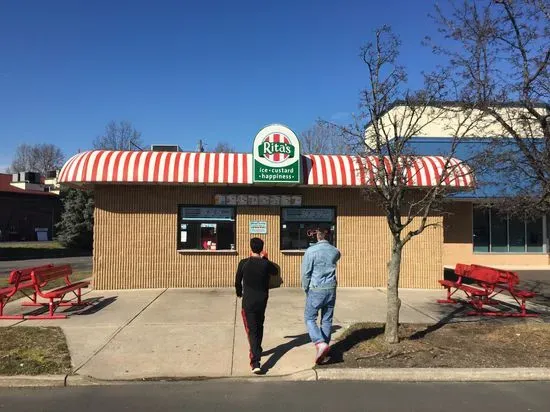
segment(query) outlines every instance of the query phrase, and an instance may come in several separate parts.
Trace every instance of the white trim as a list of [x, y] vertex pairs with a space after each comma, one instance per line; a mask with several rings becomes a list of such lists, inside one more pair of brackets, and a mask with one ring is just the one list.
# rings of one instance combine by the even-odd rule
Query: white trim
[[283, 254], [305, 254], [306, 250], [307, 249], [289, 249], [287, 250], [281, 250], [280, 252]]
[[187, 254], [198, 254], [196, 253], [203, 254], [238, 254], [238, 250], [211, 250], [191, 249], [178, 249], [177, 251], [178, 253]]

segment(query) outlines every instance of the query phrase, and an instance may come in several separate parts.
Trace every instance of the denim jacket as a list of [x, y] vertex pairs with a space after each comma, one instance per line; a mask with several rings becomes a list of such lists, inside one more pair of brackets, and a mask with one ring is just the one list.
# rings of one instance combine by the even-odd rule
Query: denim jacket
[[307, 249], [304, 255], [301, 273], [302, 287], [306, 292], [310, 289], [335, 289], [337, 284], [336, 275], [336, 265], [341, 255], [338, 249], [325, 240], [322, 240]]

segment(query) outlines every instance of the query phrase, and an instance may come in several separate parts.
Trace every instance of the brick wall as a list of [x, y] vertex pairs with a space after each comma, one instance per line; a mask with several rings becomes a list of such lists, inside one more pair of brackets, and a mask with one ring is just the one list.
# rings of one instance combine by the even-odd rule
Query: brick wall
[[[160, 287], [228, 287], [233, 285], [235, 269], [239, 260], [249, 255], [248, 223], [252, 220], [263, 220], [268, 222], [268, 234], [263, 236], [270, 258], [280, 265], [286, 287], [299, 287], [301, 254], [284, 254], [279, 249], [280, 207], [236, 207], [237, 240], [236, 245], [237, 252], [233, 254], [177, 253], [177, 204], [212, 205], [215, 193], [276, 194], [303, 194], [303, 206], [335, 206], [337, 215], [337, 246], [343, 253], [338, 269], [339, 286], [386, 286], [386, 265], [389, 257], [390, 237], [384, 216], [374, 202], [365, 201], [360, 191], [351, 189], [319, 189], [236, 187], [206, 187], [100, 185], [95, 187], [94, 286], [98, 289], [151, 288]], [[434, 288], [441, 277], [443, 249], [443, 226], [429, 228], [405, 247], [401, 286], [409, 288]], [[442, 223], [442, 217], [430, 217], [431, 223]]]

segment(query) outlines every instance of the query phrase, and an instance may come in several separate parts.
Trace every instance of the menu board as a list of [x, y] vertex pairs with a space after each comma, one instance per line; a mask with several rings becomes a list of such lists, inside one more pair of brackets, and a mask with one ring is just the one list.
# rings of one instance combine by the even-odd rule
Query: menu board
[[181, 207], [181, 220], [234, 220], [233, 212], [233, 208], [211, 207]]
[[236, 195], [231, 194], [226, 196], [226, 204], [229, 205], [233, 205], [231, 206], [237, 205], [237, 195]]
[[302, 202], [302, 195], [264, 195], [242, 194], [218, 194], [214, 196], [214, 205], [224, 205], [233, 206], [237, 205], [242, 206], [301, 206]]
[[270, 204], [270, 197], [267, 195], [259, 195], [259, 199], [258, 204], [261, 206], [269, 206]]
[[334, 222], [334, 209], [330, 208], [289, 208], [287, 209], [283, 209], [283, 220], [290, 222]]
[[277, 195], [271, 195], [269, 196], [270, 200], [270, 206], [280, 206], [281, 202], [281, 196]]
[[291, 206], [301, 206], [302, 202], [302, 196], [298, 195], [293, 195], [295, 196], [291, 196]]

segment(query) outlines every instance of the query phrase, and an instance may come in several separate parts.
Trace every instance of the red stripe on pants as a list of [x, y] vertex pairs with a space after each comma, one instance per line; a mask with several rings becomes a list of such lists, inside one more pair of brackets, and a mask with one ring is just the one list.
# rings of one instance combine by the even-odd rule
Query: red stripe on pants
[[253, 356], [251, 348], [251, 343], [249, 334], [249, 330], [248, 323], [246, 319], [245, 310], [243, 309], [242, 308], [241, 313], [245, 330], [249, 344], [249, 356], [251, 367], [252, 365], [252, 360]]

